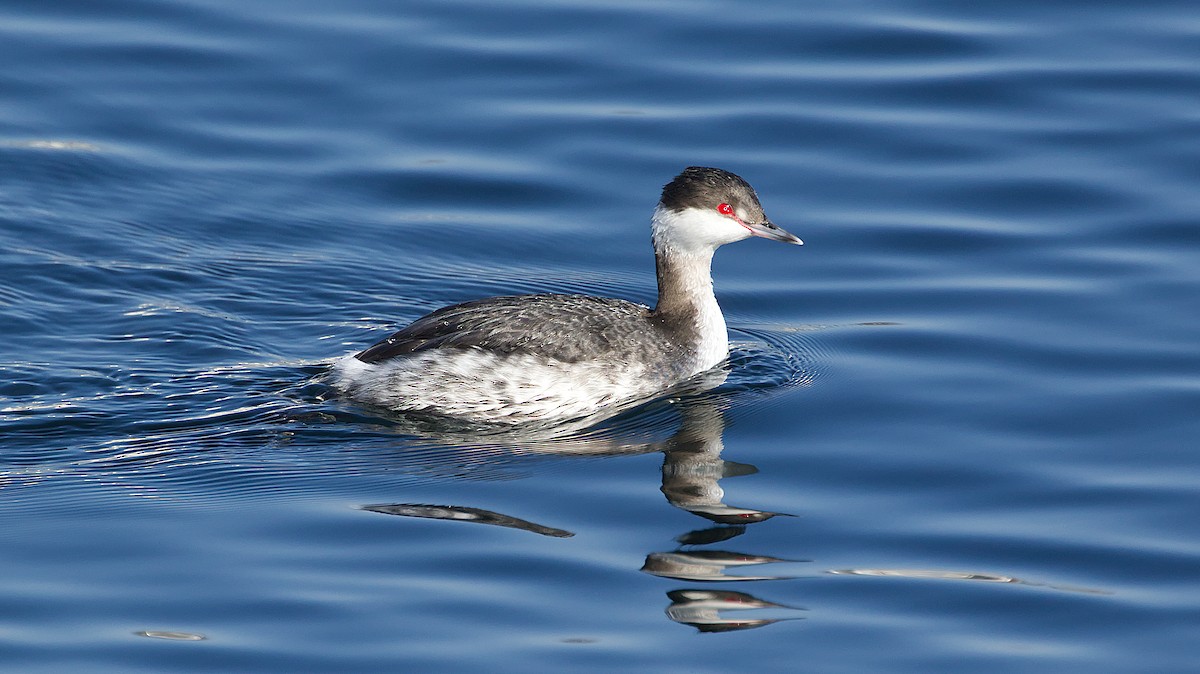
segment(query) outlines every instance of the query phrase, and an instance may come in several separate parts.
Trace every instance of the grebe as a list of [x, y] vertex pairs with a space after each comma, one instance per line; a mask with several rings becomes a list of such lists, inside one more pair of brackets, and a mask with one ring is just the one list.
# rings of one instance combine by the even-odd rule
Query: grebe
[[547, 294], [497, 297], [466, 302], [436, 310], [358, 354], [343, 357], [333, 364], [332, 385], [351, 399], [392, 410], [420, 412], [470, 421], [507, 424], [567, 420], [615, 412], [720, 364], [728, 355], [726, 324], [713, 292], [710, 263], [717, 247], [753, 236], [799, 245], [803, 241], [768, 220], [753, 188], [739, 176], [717, 168], [689, 167], [665, 186], [651, 222], [658, 281], [658, 301], [654, 309], [624, 300], [577, 295]]

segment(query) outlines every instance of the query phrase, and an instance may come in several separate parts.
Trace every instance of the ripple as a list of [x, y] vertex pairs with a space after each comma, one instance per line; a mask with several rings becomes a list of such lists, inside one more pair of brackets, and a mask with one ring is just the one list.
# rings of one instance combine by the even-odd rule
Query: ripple
[[[5, 664], [14, 671], [178, 668], [179, 648], [160, 641], [236, 635], [218, 657], [227, 669], [304, 671], [582, 670], [757, 670], [798, 655], [813, 671], [1134, 671], [1194, 669], [1194, 523], [1197, 349], [1197, 23], [1192, 3], [747, 3], [534, 2], [248, 3], [141, 1], [3, 4], [0, 15], [0, 317], [0, 507], [5, 513]], [[717, 255], [715, 283], [731, 325], [730, 367], [719, 380], [692, 382], [594, 426], [506, 436], [411, 422], [339, 402], [320, 385], [322, 364], [433, 308], [478, 296], [548, 290], [654, 300], [646, 222], [661, 183], [687, 164], [723, 165], [751, 179], [772, 214], [807, 240], [799, 257], [745, 243]], [[725, 592], [701, 583], [728, 561], [814, 559]], [[456, 527], [441, 515], [492, 524]]]
[[[2, 423], [12, 431], [20, 429], [26, 448], [16, 445], [0, 478], [12, 488], [37, 485], [43, 491], [59, 480], [67, 492], [75, 479], [130, 493], [154, 493], [158, 499], [200, 494], [260, 498], [290, 494], [300, 496], [322, 480], [336, 475], [402, 473], [406, 480], [435, 478], [506, 479], [530, 457], [564, 453], [587, 457], [652, 451], [655, 440], [668, 436], [678, 424], [678, 406], [715, 400], [720, 407], [748, 408], [773, 390], [810, 384], [815, 376], [811, 336], [799, 332], [741, 329], [756, 341], [739, 342], [731, 355], [731, 372], [720, 374], [719, 384], [688, 385], [601, 424], [514, 431], [469, 427], [457, 429], [439, 419], [363, 416], [325, 400], [329, 391], [312, 376], [321, 369], [313, 366], [241, 366], [177, 373], [167, 377], [149, 370], [104, 372], [87, 395], [56, 397], [43, 381], [40, 398], [4, 408]], [[72, 444], [68, 453], [42, 444], [51, 437]], [[70, 377], [71, 388], [77, 391], [84, 381]], [[208, 319], [224, 320], [224, 316], [203, 312]]]
[[204, 634], [175, 631], [151, 630], [134, 631], [134, 635], [148, 638], [172, 641], [203, 641], [208, 639]]

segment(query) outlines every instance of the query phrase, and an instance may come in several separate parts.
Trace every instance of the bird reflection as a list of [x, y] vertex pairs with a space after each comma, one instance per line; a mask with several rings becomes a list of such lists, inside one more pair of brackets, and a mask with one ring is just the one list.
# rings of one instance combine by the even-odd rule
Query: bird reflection
[[[800, 619], [798, 612], [803, 610], [764, 600], [742, 592], [686, 589], [668, 592], [667, 596], [672, 602], [666, 609], [667, 616], [675, 622], [691, 626], [703, 633], [726, 632], [760, 627], [784, 620]], [[724, 614], [733, 612], [754, 612], [749, 615], [740, 614], [735, 617]]]
[[716, 404], [697, 404], [682, 407], [682, 423], [677, 433], [661, 446], [664, 455], [661, 490], [672, 505], [717, 523], [735, 525], [760, 522], [775, 517], [777, 513], [727, 505], [723, 502], [724, 492], [719, 485], [720, 479], [757, 473], [757, 468], [751, 465], [722, 460], [724, 419]]
[[692, 581], [745, 581], [787, 579], [795, 576], [775, 575], [762, 575], [728, 574], [727, 569], [790, 561], [774, 557], [750, 555], [741, 553], [712, 550], [686, 551], [678, 550], [670, 552], [659, 552], [648, 555], [641, 570], [652, 575]]
[[[722, 397], [701, 392], [656, 402], [623, 419], [619, 417], [605, 425], [570, 433], [499, 435], [441, 429], [421, 434], [443, 452], [448, 448], [467, 463], [455, 462], [453, 475], [472, 474], [505, 464], [497, 458], [527, 455], [593, 456], [662, 453], [661, 491], [669, 504], [703, 519], [708, 526], [678, 534], [675, 548], [648, 552], [640, 571], [656, 577], [687, 583], [739, 583], [739, 587], [797, 577], [768, 571], [796, 561], [746, 551], [745, 537], [753, 525], [786, 514], [726, 503], [722, 480], [757, 473], [755, 466], [723, 459], [725, 422]], [[757, 628], [802, 617], [803, 610], [744, 592], [686, 587], [667, 590], [665, 614], [670, 620], [708, 634]], [[563, 538], [573, 536], [572, 532], [493, 511], [462, 505], [396, 503], [360, 506], [365, 510], [395, 516], [469, 522], [522, 530], [544, 536]], [[1101, 590], [1038, 583], [1000, 574], [929, 569], [848, 568], [824, 571], [835, 576], [876, 577], [1017, 584], [1071, 592], [1105, 593]], [[670, 411], [678, 416], [679, 426], [671, 436], [661, 440], [644, 440], [648, 428], [654, 431]]]
[[[603, 430], [564, 437], [504, 436], [495, 435], [463, 437], [463, 432], [439, 433], [436, 439], [461, 446], [503, 448], [511, 452], [587, 456], [662, 452], [661, 491], [669, 504], [717, 525], [683, 533], [676, 539], [681, 548], [648, 553], [641, 571], [651, 575], [690, 582], [742, 582], [787, 579], [795, 576], [745, 572], [752, 567], [794, 561], [739, 551], [694, 549], [740, 537], [749, 526], [785, 514], [725, 503], [720, 480], [757, 473], [756, 466], [723, 460], [725, 419], [717, 397], [701, 395], [671, 401], [681, 420], [676, 432], [665, 440], [647, 441]], [[794, 609], [740, 592], [681, 589], [667, 592], [671, 603], [666, 612], [670, 619], [705, 632], [731, 631], [763, 626], [794, 617], [786, 614]], [[361, 506], [364, 510], [398, 516], [464, 521], [514, 528], [547, 536], [568, 537], [573, 533], [492, 511], [467, 506], [400, 503]], [[741, 611], [774, 609], [778, 615], [733, 618], [722, 615], [727, 611]], [[699, 385], [710, 389], [715, 383], [707, 380]]]
[[[722, 460], [724, 420], [722, 412], [712, 399], [700, 398], [679, 406], [681, 424], [673, 436], [665, 440], [647, 442], [600, 434], [562, 439], [527, 438], [521, 439], [490, 435], [482, 442], [478, 436], [442, 433], [432, 437], [445, 442], [459, 444], [483, 455], [500, 447], [521, 454], [552, 454], [588, 456], [661, 452], [663, 456], [661, 491], [671, 505], [723, 526], [685, 534], [678, 540], [694, 545], [725, 540], [744, 532], [744, 525], [760, 522], [784, 514], [727, 504], [723, 501], [724, 492], [719, 483], [722, 479], [757, 473], [756, 466]], [[532, 530], [542, 525], [518, 526], [511, 523], [525, 521], [490, 511], [484, 511], [466, 506], [421, 504], [380, 504], [362, 507], [366, 510], [415, 517], [464, 520]]]
[[[677, 433], [663, 444], [662, 491], [671, 505], [713, 522], [719, 526], [684, 533], [675, 539], [682, 545], [691, 547], [727, 541], [745, 534], [748, 526], [782, 514], [724, 503], [724, 491], [719, 484], [722, 479], [758, 473], [756, 466], [722, 459], [725, 420], [721, 410], [713, 403], [698, 402], [681, 408], [682, 423]], [[770, 608], [793, 611], [788, 607], [740, 592], [679, 589], [667, 593], [672, 602], [666, 609], [667, 616], [673, 621], [693, 627], [702, 632], [723, 632], [761, 627], [789, 618], [741, 615], [732, 618], [725, 613]], [[787, 561], [776, 557], [721, 550], [676, 549], [649, 553], [641, 570], [655, 576], [695, 582], [740, 582], [788, 579], [794, 576], [734, 573], [729, 570]]]

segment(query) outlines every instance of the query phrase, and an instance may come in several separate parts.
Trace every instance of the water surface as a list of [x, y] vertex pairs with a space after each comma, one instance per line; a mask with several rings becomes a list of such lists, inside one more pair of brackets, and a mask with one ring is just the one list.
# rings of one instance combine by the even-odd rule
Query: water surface
[[[1185, 672], [1197, 668], [1198, 466], [1200, 213], [1200, 14], [1192, 3], [757, 2], [450, 3], [445, 2], [112, 1], [5, 4], [0, 10], [0, 444], [0, 651], [12, 671], [506, 671]], [[690, 164], [723, 166], [754, 183], [771, 218], [805, 239], [803, 249], [750, 240], [719, 251], [714, 276], [735, 344], [726, 381], [709, 393], [684, 392], [560, 438], [435, 434], [335, 399], [320, 381], [326, 363], [445, 303], [521, 291], [590, 292], [652, 303], [655, 289], [647, 223], [662, 184]]]

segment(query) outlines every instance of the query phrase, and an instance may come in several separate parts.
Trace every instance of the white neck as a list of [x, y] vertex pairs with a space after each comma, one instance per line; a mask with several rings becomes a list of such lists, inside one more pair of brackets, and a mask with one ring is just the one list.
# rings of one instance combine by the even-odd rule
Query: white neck
[[728, 339], [725, 321], [714, 294], [711, 273], [711, 262], [716, 245], [680, 236], [681, 228], [686, 234], [688, 223], [679, 221], [688, 218], [689, 211], [679, 214], [660, 207], [655, 211], [653, 223], [654, 244], [658, 275], [659, 297], [655, 312], [694, 353], [697, 359], [696, 372], [709, 369], [724, 360], [728, 354]]

